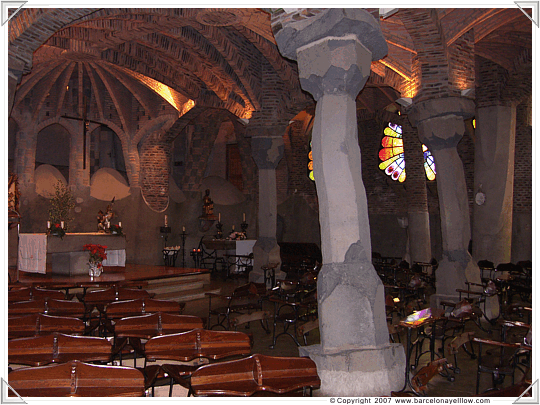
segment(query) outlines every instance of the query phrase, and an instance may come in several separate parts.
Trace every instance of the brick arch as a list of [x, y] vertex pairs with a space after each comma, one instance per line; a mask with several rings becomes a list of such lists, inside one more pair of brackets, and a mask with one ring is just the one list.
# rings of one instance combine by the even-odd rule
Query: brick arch
[[60, 29], [76, 20], [93, 13], [98, 8], [23, 8], [9, 21], [9, 48], [8, 52], [10, 63], [18, 64], [22, 64], [24, 73], [28, 73], [32, 67], [32, 55], [47, 39]]

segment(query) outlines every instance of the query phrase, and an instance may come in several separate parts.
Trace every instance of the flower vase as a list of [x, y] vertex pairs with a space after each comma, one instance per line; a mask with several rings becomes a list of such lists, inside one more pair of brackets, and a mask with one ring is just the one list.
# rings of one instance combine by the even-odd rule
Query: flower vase
[[91, 278], [100, 276], [102, 272], [102, 268], [100, 265], [100, 263], [94, 262], [89, 262], [89, 275]]

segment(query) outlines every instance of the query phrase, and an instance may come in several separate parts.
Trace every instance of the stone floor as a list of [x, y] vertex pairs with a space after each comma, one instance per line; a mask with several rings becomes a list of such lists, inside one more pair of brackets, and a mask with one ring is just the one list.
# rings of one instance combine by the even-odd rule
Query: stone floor
[[[461, 372], [455, 375], [454, 382], [437, 374], [428, 384], [425, 396], [434, 397], [469, 397], [475, 394], [477, 360], [472, 358], [462, 351], [458, 354], [458, 364]], [[254, 322], [247, 331], [241, 326], [239, 330], [246, 331], [253, 334], [254, 342], [252, 353], [257, 353], [276, 356], [298, 356], [298, 348], [290, 336], [284, 335], [278, 338], [275, 349], [269, 348], [272, 344], [272, 334], [268, 334], [264, 331], [259, 322]], [[195, 300], [187, 303], [184, 313], [204, 317], [208, 316], [208, 300]], [[223, 293], [230, 293], [238, 286], [245, 283], [245, 279], [223, 281], [221, 278], [212, 276], [212, 285], [220, 285]], [[483, 331], [472, 322], [467, 322], [466, 331], [474, 331], [475, 336], [496, 339], [499, 333], [499, 329], [495, 327], [493, 333], [489, 334]], [[487, 374], [481, 374], [480, 392], [489, 388], [491, 383], [491, 377]], [[309, 334], [307, 338], [308, 344], [319, 344], [319, 332], [317, 328]], [[426, 364], [429, 360], [429, 354], [422, 356], [419, 367]], [[400, 338], [404, 345], [406, 341], [406, 332], [401, 332]], [[273, 305], [267, 301], [265, 309], [273, 310]], [[516, 374], [516, 382], [523, 378], [519, 370]], [[510, 378], [506, 378], [502, 386], [507, 386], [511, 383]], [[427, 341], [422, 350], [429, 350]], [[449, 356], [448, 361], [453, 364], [453, 356]], [[281, 330], [278, 324], [277, 334]], [[531, 380], [530, 371], [527, 378]]]

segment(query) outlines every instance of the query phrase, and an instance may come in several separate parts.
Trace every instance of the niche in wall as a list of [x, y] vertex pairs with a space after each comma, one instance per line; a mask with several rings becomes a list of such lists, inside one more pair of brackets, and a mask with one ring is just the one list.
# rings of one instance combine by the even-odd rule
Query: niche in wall
[[53, 124], [44, 128], [38, 133], [37, 138], [35, 161], [36, 168], [43, 164], [47, 164], [56, 168], [69, 183], [69, 167], [70, 151], [71, 135], [61, 124]]
[[99, 169], [106, 168], [114, 169], [114, 170], [122, 175], [127, 182], [128, 180], [123, 152], [121, 141], [115, 132], [111, 129], [103, 125], [102, 125], [92, 131], [90, 139], [90, 175], [93, 176]]

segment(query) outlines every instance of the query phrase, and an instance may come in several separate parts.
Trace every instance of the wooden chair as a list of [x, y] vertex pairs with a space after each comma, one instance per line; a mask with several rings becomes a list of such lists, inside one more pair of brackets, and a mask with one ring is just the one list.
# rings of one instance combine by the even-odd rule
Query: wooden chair
[[145, 345], [145, 367], [146, 387], [153, 387], [157, 379], [162, 375], [166, 374], [170, 379], [170, 389], [169, 396], [171, 396], [173, 384], [177, 383], [185, 387], [189, 386], [189, 377], [200, 366], [196, 365], [175, 364], [148, 365], [148, 362], [160, 360], [172, 360], [180, 362], [189, 362], [195, 359], [219, 360], [227, 357], [248, 355], [251, 351], [251, 342], [249, 336], [245, 333], [233, 331], [215, 331], [200, 329], [196, 329], [188, 332], [154, 337], [148, 340]]
[[247, 358], [202, 366], [191, 375], [191, 390], [194, 395], [199, 396], [223, 395], [230, 396], [250, 396], [260, 392], [267, 392], [290, 395], [295, 392], [302, 391], [305, 395], [309, 389], [310, 395], [312, 390], [320, 387], [321, 382], [317, 372], [316, 364], [310, 359], [306, 357], [278, 357], [256, 354]]
[[[71, 361], [64, 364], [53, 365], [15, 370], [8, 375], [8, 383], [21, 397], [114, 397], [145, 396], [144, 375], [137, 369], [125, 367], [87, 364], [79, 361]], [[16, 396], [10, 391], [9, 396]]]
[[65, 293], [61, 291], [55, 290], [49, 290], [32, 287], [25, 287], [18, 289], [12, 289], [8, 291], [8, 303], [16, 302], [21, 301], [26, 301], [34, 299], [42, 299], [51, 298], [61, 300], [65, 300], [66, 298]]
[[83, 303], [75, 301], [61, 300], [49, 298], [44, 299], [39, 299], [24, 301], [10, 303], [8, 307], [8, 317], [29, 315], [40, 313], [53, 316], [65, 316], [79, 318], [84, 318], [85, 314], [85, 307]]
[[196, 316], [171, 314], [158, 312], [157, 313], [123, 318], [117, 321], [114, 326], [114, 343], [113, 356], [120, 354], [120, 365], [122, 365], [122, 353], [125, 348], [129, 346], [134, 349], [134, 361], [136, 361], [136, 355], [145, 356], [144, 345], [141, 340], [163, 335], [186, 332], [195, 329], [202, 329], [204, 324], [202, 319]]
[[[487, 391], [497, 389], [497, 385], [501, 385], [507, 375], [512, 378], [512, 386], [515, 382], [515, 372], [518, 365], [517, 360], [519, 356], [525, 351], [532, 351], [532, 347], [524, 345], [520, 343], [510, 343], [478, 338], [472, 338], [478, 345], [478, 359], [477, 368], [476, 395], [478, 395], [480, 390], [480, 377], [482, 373], [487, 373], [491, 375], [492, 379], [492, 387]], [[486, 345], [490, 347], [489, 357], [484, 350]]]
[[32, 366], [41, 366], [52, 363], [64, 363], [72, 360], [109, 362], [111, 358], [111, 343], [104, 338], [81, 336], [74, 336], [58, 333], [54, 333], [50, 335], [14, 339], [8, 341], [8, 363]]
[[[219, 326], [226, 330], [231, 330], [230, 320], [232, 314], [241, 314], [250, 313], [263, 310], [262, 306], [262, 302], [267, 293], [265, 283], [257, 283], [251, 282], [238, 287], [229, 295], [224, 295], [209, 293], [204, 294], [209, 298], [208, 329], [212, 329]], [[212, 307], [212, 299], [217, 300], [226, 301], [225, 307], [221, 304], [219, 307]], [[212, 316], [217, 316], [217, 322], [212, 325], [211, 322]]]
[[62, 317], [38, 314], [37, 314], [18, 317], [13, 317], [8, 319], [8, 339], [51, 334], [57, 332], [69, 334], [82, 335], [85, 330], [85, 324], [81, 319], [69, 317]]

